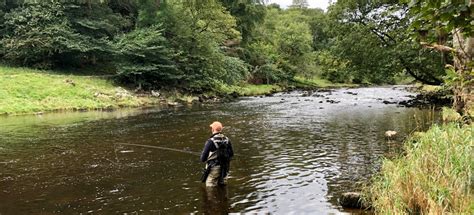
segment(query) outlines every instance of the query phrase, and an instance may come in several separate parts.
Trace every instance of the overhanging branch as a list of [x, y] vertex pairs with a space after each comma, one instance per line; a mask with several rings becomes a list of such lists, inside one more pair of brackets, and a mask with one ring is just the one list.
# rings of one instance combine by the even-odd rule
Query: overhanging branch
[[457, 50], [451, 47], [443, 45], [435, 44], [437, 43], [430, 44], [426, 42], [420, 42], [420, 43], [424, 48], [433, 49], [442, 52], [454, 52], [456, 55], [457, 51]]

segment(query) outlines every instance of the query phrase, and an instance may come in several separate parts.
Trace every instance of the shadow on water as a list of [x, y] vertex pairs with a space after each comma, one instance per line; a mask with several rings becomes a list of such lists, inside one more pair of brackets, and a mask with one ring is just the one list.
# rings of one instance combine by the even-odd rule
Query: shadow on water
[[[247, 98], [231, 103], [156, 110], [124, 110], [113, 112], [98, 112], [55, 114], [0, 118], [0, 213], [11, 214], [40, 213], [44, 214], [63, 213], [159, 213], [172, 214], [195, 213], [220, 214], [230, 212], [256, 212], [310, 214], [347, 212], [338, 206], [337, 198], [342, 192], [355, 190], [379, 170], [382, 156], [393, 156], [400, 153], [403, 139], [413, 131], [426, 129], [440, 117], [437, 111], [398, 107], [394, 104], [385, 105], [383, 101], [388, 100], [394, 102], [405, 99], [412, 95], [401, 88], [362, 88], [320, 92], [304, 97], [302, 91], [261, 98]], [[165, 150], [116, 144], [120, 143], [139, 144], [196, 152], [200, 152], [209, 134], [208, 124], [215, 120], [222, 121], [238, 155], [232, 163], [229, 186], [217, 189], [206, 189], [199, 181], [202, 166], [197, 155]], [[396, 130], [399, 134], [395, 140], [386, 140], [383, 133], [388, 130]]]

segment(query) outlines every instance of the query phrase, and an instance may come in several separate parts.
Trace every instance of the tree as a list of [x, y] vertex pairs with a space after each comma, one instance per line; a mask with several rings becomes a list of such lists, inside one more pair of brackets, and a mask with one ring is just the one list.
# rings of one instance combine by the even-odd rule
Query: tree
[[[5, 22], [0, 27], [0, 52], [4, 52], [4, 60], [14, 64], [46, 68], [82, 68], [87, 67], [91, 68], [110, 67], [110, 57], [114, 51], [110, 45], [112, 38], [121, 33], [130, 31], [134, 26], [134, 13], [126, 13], [123, 9], [127, 7], [132, 12], [134, 4], [127, 0], [61, 1], [57, 0], [46, 2], [30, 0], [20, 1], [14, 1], [8, 0], [6, 6]], [[108, 4], [114, 5], [113, 9]]]
[[281, 6], [279, 4], [275, 3], [270, 3], [272, 4], [268, 4], [267, 7], [267, 8], [272, 9], [274, 9], [281, 10]]
[[126, 83], [131, 83], [139, 89], [154, 89], [161, 88], [165, 85], [169, 87], [176, 86], [180, 83], [180, 80], [184, 78], [183, 73], [178, 70], [171, 58], [175, 53], [168, 47], [168, 42], [162, 34], [162, 30], [160, 26], [151, 26], [147, 28], [137, 29], [129, 33], [117, 37], [114, 46], [118, 53], [117, 74], [120, 81]]
[[5, 20], [4, 22], [4, 17], [6, 9], [6, 1], [4, 0], [0, 0], [0, 39], [1, 37], [4, 33], [3, 30], [4, 32], [4, 25], [3, 27]]
[[[239, 43], [241, 39], [241, 35], [237, 28], [236, 20], [223, 6], [218, 0], [194, 0], [190, 1], [181, 0], [179, 1], [169, 1], [166, 6], [160, 13], [160, 22], [163, 24], [165, 37], [167, 37], [171, 47], [176, 51], [176, 55], [173, 56], [173, 60], [179, 70], [183, 72], [185, 75], [182, 81], [188, 84], [182, 84], [190, 90], [200, 91], [213, 88], [222, 83], [231, 83], [237, 81], [234, 79], [243, 75], [246, 71], [239, 70], [245, 68], [244, 63], [226, 55], [225, 48], [225, 44], [229, 41], [235, 41]], [[241, 71], [237, 73], [229, 73], [229, 71]], [[232, 70], [227, 66], [233, 66]]]
[[292, 3], [293, 4], [289, 7], [294, 8], [304, 9], [309, 7], [309, 5], [307, 1], [308, 0], [293, 0]]
[[[404, 72], [410, 75], [420, 82], [437, 85], [442, 83], [442, 77], [445, 73], [443, 67], [443, 56], [435, 52], [427, 50], [422, 50], [421, 46], [410, 38], [410, 34], [407, 30], [413, 18], [407, 14], [407, 6], [394, 0], [361, 1], [351, 0], [341, 0], [330, 6], [328, 10], [329, 18], [333, 27], [329, 29], [335, 42], [348, 39], [341, 35], [352, 36], [352, 28], [356, 28], [363, 31], [362, 34], [371, 35], [370, 38], [376, 38], [376, 43], [370, 42], [371, 46], [363, 47], [355, 52], [351, 51], [361, 43], [353, 41], [357, 46], [347, 46], [348, 52], [337, 51], [333, 53], [341, 58], [345, 58], [351, 60], [347, 67], [352, 69], [356, 72], [364, 70], [373, 74], [384, 74], [388, 77], [392, 77], [397, 73]], [[376, 63], [364, 64], [371, 67], [360, 67], [364, 65], [350, 59], [359, 58], [359, 53], [372, 52], [372, 56], [367, 56], [367, 61], [378, 59]], [[343, 56], [339, 53], [351, 53], [356, 54]], [[330, 49], [333, 49], [333, 45], [330, 45]], [[378, 65], [374, 68], [370, 65]], [[377, 52], [373, 52], [375, 50], [380, 50]]]
[[302, 11], [298, 9], [282, 10], [271, 8], [267, 12], [267, 17], [262, 25], [256, 28], [256, 35], [255, 39], [249, 46], [249, 62], [254, 66], [253, 75], [253, 82], [260, 83], [265, 82], [269, 83], [274, 82], [282, 82], [293, 79], [296, 74], [309, 76], [314, 70], [314, 66], [315, 58], [312, 47], [313, 40], [310, 27], [308, 23], [309, 17], [303, 15]]
[[321, 50], [327, 48], [329, 44], [329, 39], [330, 39], [327, 31], [330, 27], [329, 25], [328, 27], [329, 21], [328, 17], [326, 14], [322, 9], [317, 8], [315, 9], [305, 9], [302, 14], [308, 17], [309, 17], [308, 22], [310, 26], [313, 39], [313, 41], [312, 45], [314, 50]]
[[248, 42], [252, 39], [252, 34], [256, 26], [264, 21], [266, 10], [263, 0], [242, 0], [238, 1], [232, 0], [219, 0], [222, 2], [223, 6], [227, 8], [232, 16], [234, 16], [237, 21], [237, 27], [241, 33], [242, 37], [242, 41], [244, 44]]
[[160, 8], [161, 4], [161, 0], [138, 0], [138, 5], [139, 10], [138, 19], [137, 23], [138, 27], [142, 27], [151, 26], [157, 24], [158, 20], [158, 12]]
[[65, 11], [66, 9], [64, 5], [58, 2], [44, 4], [32, 4], [17, 8], [12, 10], [5, 15], [5, 21], [4, 26], [5, 32], [0, 41], [4, 58], [21, 65], [31, 66], [45, 68], [50, 68], [61, 63], [70, 56], [86, 55], [92, 53], [108, 52], [108, 46], [104, 43], [97, 42], [89, 37], [76, 33], [68, 19]]
[[[456, 111], [463, 115], [469, 115], [468, 109], [472, 107], [474, 98], [472, 96], [474, 85], [473, 77], [474, 75], [474, 67], [473, 63], [474, 53], [474, 27], [472, 22], [474, 15], [474, 0], [462, 1], [440, 0], [430, 0], [426, 1], [412, 0], [410, 3], [410, 11], [414, 16], [416, 20], [411, 26], [418, 32], [415, 36], [425, 48], [436, 50], [442, 53], [452, 53], [453, 57], [453, 64], [448, 64], [448, 76], [447, 83], [451, 85], [454, 93], [454, 101], [453, 105]], [[449, 43], [449, 34], [453, 43]]]
[[291, 66], [286, 68], [290, 79], [298, 72], [302, 74], [310, 73], [310, 68], [306, 66], [311, 65], [312, 60], [308, 58], [312, 51], [312, 37], [309, 24], [308, 25], [307, 18], [301, 12], [297, 10], [289, 11], [280, 16], [274, 30], [274, 37], [273, 39], [283, 59], [287, 61]]

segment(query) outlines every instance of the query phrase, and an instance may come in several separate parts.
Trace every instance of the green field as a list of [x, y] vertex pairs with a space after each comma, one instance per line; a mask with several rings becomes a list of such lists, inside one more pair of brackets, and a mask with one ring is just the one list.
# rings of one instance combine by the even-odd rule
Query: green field
[[331, 88], [350, 87], [356, 87], [360, 85], [355, 84], [335, 83], [333, 83], [327, 80], [318, 77], [308, 78], [298, 76], [294, 78], [294, 79], [296, 87], [300, 87], [305, 88], [309, 87], [326, 88]]
[[45, 111], [74, 110], [109, 109], [123, 107], [133, 107], [142, 106], [152, 102], [147, 98], [140, 98], [133, 95], [126, 90], [115, 85], [111, 81], [98, 77], [68, 75], [45, 71], [22, 68], [15, 68], [0, 66], [0, 114], [24, 114], [41, 112]]
[[277, 85], [265, 84], [260, 85], [248, 84], [244, 84], [246, 85], [238, 86], [231, 86], [225, 85], [221, 86], [218, 90], [219, 91], [226, 94], [230, 94], [235, 93], [240, 96], [252, 96], [268, 94], [273, 92], [277, 92], [283, 90], [283, 87]]
[[[9, 115], [30, 114], [43, 112], [60, 111], [114, 109], [124, 107], [137, 107], [156, 104], [159, 102], [158, 99], [150, 97], [139, 97], [118, 85], [112, 81], [99, 76], [89, 76], [66, 74], [62, 72], [39, 70], [24, 68], [16, 68], [5, 66], [0, 66], [0, 115]], [[212, 95], [226, 95], [235, 94], [239, 96], [252, 96], [268, 94], [285, 90], [288, 86], [272, 84], [263, 84], [259, 85], [251, 84], [236, 85], [232, 86], [223, 84], [215, 89], [215, 92], [207, 92]], [[305, 88], [352, 87], [357, 85], [339, 84], [334, 84], [326, 80], [317, 78], [307, 79], [296, 77], [294, 82], [290, 83], [289, 87]], [[164, 101], [168, 103], [173, 103], [180, 102], [189, 103], [199, 100], [197, 96], [174, 90], [166, 92], [161, 92]]]
[[327, 80], [316, 77], [312, 78], [305, 78], [296, 76], [293, 81], [285, 85], [269, 84], [262, 84], [258, 85], [254, 84], [245, 84], [237, 86], [232, 86], [224, 85], [220, 87], [219, 91], [227, 94], [236, 93], [241, 96], [252, 96], [263, 95], [282, 91], [288, 88], [306, 89], [325, 88], [356, 87], [360, 85], [353, 84], [333, 83]]

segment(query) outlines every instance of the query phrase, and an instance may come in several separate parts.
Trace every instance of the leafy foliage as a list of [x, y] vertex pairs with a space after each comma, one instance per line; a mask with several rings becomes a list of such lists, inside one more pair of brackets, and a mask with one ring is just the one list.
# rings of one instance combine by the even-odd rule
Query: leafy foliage
[[410, 38], [410, 32], [407, 31], [411, 22], [412, 18], [407, 15], [407, 6], [396, 1], [391, 0], [363, 1], [341, 0], [329, 8], [329, 12], [331, 27], [328, 31], [332, 38], [329, 48], [333, 54], [341, 58], [349, 60], [347, 67], [351, 72], [356, 82], [383, 83], [393, 83], [393, 77], [400, 73], [405, 73], [412, 76], [419, 81], [431, 84], [440, 84], [444, 71], [442, 61], [445, 60], [442, 55], [432, 51], [424, 51], [418, 43]]
[[309, 5], [307, 1], [308, 0], [293, 0], [292, 3], [291, 7], [296, 8], [300, 8], [300, 9], [304, 8], [308, 8], [309, 6]]
[[[440, 79], [444, 74], [443, 64], [450, 61], [449, 54], [440, 54], [432, 50], [423, 49], [407, 30], [409, 26], [417, 26], [421, 29], [437, 27], [428, 25], [428, 21], [436, 19], [445, 22], [446, 31], [468, 21], [465, 17], [450, 22], [443, 13], [459, 16], [471, 10], [460, 4], [447, 5], [447, 1], [427, 3], [413, 1], [410, 7], [405, 3], [394, 0], [361, 1], [357, 0], [340, 0], [331, 5], [327, 13], [320, 9], [309, 9], [307, 1], [293, 1], [293, 6], [288, 9], [281, 9], [277, 4], [266, 5], [266, 1], [260, 0], [56, 0], [46, 2], [31, 0], [0, 0], [0, 55], [5, 63], [44, 68], [69, 68], [80, 70], [91, 69], [114, 73], [120, 82], [142, 89], [156, 89], [166, 87], [180, 88], [190, 91], [212, 90], [223, 84], [241, 84], [245, 82], [264, 83], [284, 83], [292, 80], [296, 76], [310, 78], [321, 76], [335, 82], [354, 83], [395, 83], [394, 77], [406, 73], [421, 81], [429, 83], [440, 83]], [[431, 17], [408, 14], [408, 8], [429, 14], [432, 9], [425, 9], [426, 5], [437, 6], [447, 9]], [[466, 26], [465, 32], [471, 32], [470, 28]]]
[[259, 0], [242, 0], [238, 1], [232, 0], [221, 0], [223, 6], [227, 8], [231, 15], [234, 16], [237, 22], [237, 28], [240, 32], [242, 36], [242, 39], [244, 43], [250, 42], [253, 37], [254, 30], [259, 24], [263, 23], [266, 13], [266, 9], [263, 1]]
[[449, 69], [445, 81], [452, 90], [454, 95], [453, 104], [454, 109], [461, 114], [471, 119], [469, 110], [474, 104], [471, 94], [474, 89], [474, 84], [473, 75], [474, 69], [472, 60], [474, 56], [474, 29], [473, 27], [474, 1], [453, 1], [449, 0], [435, 1], [431, 0], [427, 1], [422, 1], [412, 0], [409, 6], [410, 12], [417, 20], [413, 22], [411, 26], [417, 31], [413, 36], [418, 39], [426, 48], [435, 50], [439, 52], [443, 55], [452, 54], [452, 63], [448, 62], [443, 62]]
[[424, 1], [416, 0], [406, 1], [409, 2], [410, 11], [414, 16], [414, 21], [411, 26], [418, 32], [413, 36], [417, 36], [421, 39], [435, 41], [444, 40], [445, 43], [447, 38], [439, 38], [442, 37], [446, 37], [448, 33], [456, 29], [460, 29], [466, 36], [472, 36], [474, 32], [474, 22], [471, 14], [474, 12], [474, 6], [469, 4], [469, 1], [438, 0], [430, 0]]
[[312, 50], [313, 39], [310, 26], [308, 23], [309, 18], [303, 14], [301, 10], [295, 9], [283, 11], [273, 8], [269, 8], [267, 12], [267, 17], [264, 23], [256, 29], [255, 37], [255, 41], [248, 46], [248, 51], [247, 55], [251, 64], [255, 67], [253, 77], [253, 81], [259, 83], [264, 82], [269, 83], [278, 82], [286, 80], [290, 80], [297, 74], [311, 74], [314, 68], [315, 57]]
[[5, 15], [5, 19], [4, 28], [6, 32], [3, 36], [0, 42], [3, 48], [2, 51], [6, 59], [23, 65], [41, 67], [49, 67], [61, 63], [60, 60], [65, 58], [70, 54], [80, 55], [92, 52], [96, 52], [107, 51], [107, 47], [101, 47], [100, 44], [96, 44], [87, 36], [76, 33], [72, 27], [66, 16], [65, 7], [61, 4], [56, 2], [51, 4], [38, 4], [28, 5], [13, 10]]
[[178, 71], [170, 57], [174, 55], [173, 51], [167, 47], [167, 40], [163, 37], [162, 32], [159, 26], [152, 26], [148, 28], [139, 29], [117, 37], [114, 46], [118, 53], [120, 59], [117, 68], [119, 79], [124, 82], [136, 84], [141, 88], [149, 89], [158, 88], [164, 85], [171, 86], [178, 86], [179, 80], [183, 78], [183, 74]]
[[[227, 65], [228, 62], [235, 63], [237, 62], [228, 58], [222, 48], [226, 41], [240, 41], [240, 33], [236, 28], [236, 20], [219, 2], [214, 0], [202, 1], [178, 1], [168, 2], [160, 13], [160, 20], [163, 24], [165, 32], [171, 46], [177, 53], [173, 59], [178, 70], [183, 72], [189, 90], [195, 90], [197, 91], [214, 88], [219, 80], [225, 82], [235, 82], [237, 77], [241, 77], [247, 71], [235, 71], [239, 68], [244, 69], [244, 66]], [[232, 74], [225, 70], [228, 66], [232, 67], [232, 71], [237, 72]]]

